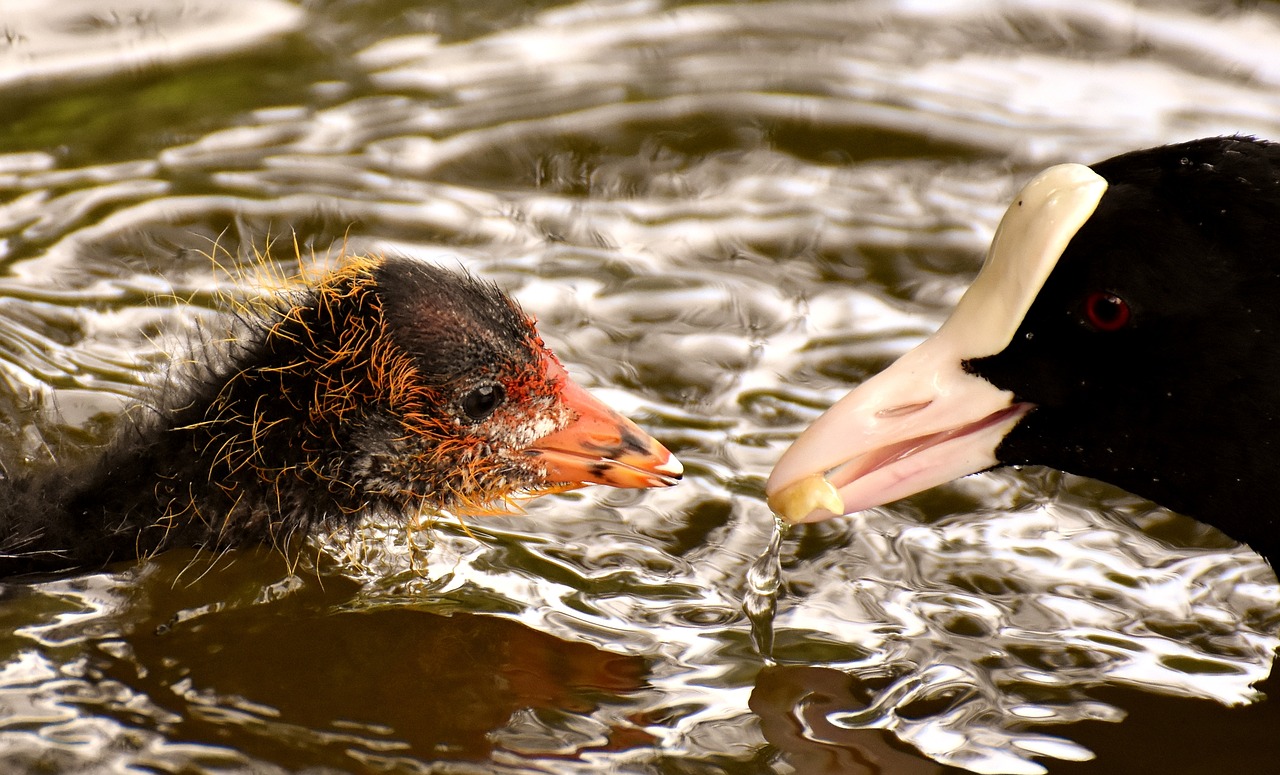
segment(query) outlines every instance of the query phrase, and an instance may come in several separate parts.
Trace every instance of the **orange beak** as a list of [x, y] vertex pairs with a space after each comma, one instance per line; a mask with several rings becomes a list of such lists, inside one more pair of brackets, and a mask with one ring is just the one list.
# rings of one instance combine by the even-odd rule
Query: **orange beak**
[[605, 405], [568, 377], [562, 366], [553, 358], [548, 358], [546, 375], [560, 383], [559, 399], [575, 416], [567, 426], [536, 441], [525, 452], [545, 463], [547, 483], [570, 485], [566, 489], [589, 484], [601, 484], [622, 488], [664, 487], [674, 485], [682, 476], [683, 466], [664, 446], [640, 428]]

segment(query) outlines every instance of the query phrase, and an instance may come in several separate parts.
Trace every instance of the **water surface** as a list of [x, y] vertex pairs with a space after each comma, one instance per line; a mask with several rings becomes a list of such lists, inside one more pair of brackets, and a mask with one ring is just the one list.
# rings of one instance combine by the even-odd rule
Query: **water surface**
[[0, 751], [16, 771], [842, 773], [1271, 771], [1280, 711], [1249, 685], [1268, 676], [1277, 639], [1280, 586], [1263, 560], [1214, 532], [1099, 484], [1038, 470], [982, 475], [852, 518], [795, 529], [785, 543], [771, 667], [757, 653], [743, 608], [748, 572], [772, 535], [762, 484], [784, 446], [829, 403], [936, 329], [973, 275], [1009, 196], [1040, 167], [1205, 135], [1241, 131], [1280, 139], [1280, 13], [1273, 4], [1080, 2], [400, 2], [46, 3], [0, 1], [0, 361], [8, 470], [65, 459], [105, 437], [116, 415], [196, 329], [218, 330], [221, 291], [252, 293], [266, 278], [349, 252], [397, 251], [491, 277], [519, 298], [573, 374], [657, 436], [686, 462], [687, 481], [661, 493], [591, 490], [532, 502], [527, 517], [437, 522], [415, 535], [374, 523], [289, 573], [271, 553], [246, 551], [218, 565], [180, 553], [109, 573], [3, 590], [0, 656]]

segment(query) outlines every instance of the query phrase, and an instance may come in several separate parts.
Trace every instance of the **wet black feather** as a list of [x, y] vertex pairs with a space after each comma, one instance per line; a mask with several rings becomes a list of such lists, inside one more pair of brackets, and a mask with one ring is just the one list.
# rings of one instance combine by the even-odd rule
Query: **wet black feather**
[[[70, 469], [54, 466], [0, 482], [0, 577], [94, 569], [183, 545], [220, 550], [251, 541], [284, 545], [294, 536], [347, 527], [373, 508], [406, 518], [424, 507], [448, 508], [468, 484], [458, 478], [467, 459], [434, 454], [441, 441], [475, 431], [456, 413], [460, 393], [478, 373], [501, 373], [533, 368], [538, 361], [537, 338], [529, 322], [512, 301], [491, 284], [407, 258], [394, 257], [363, 262], [314, 286], [291, 290], [266, 303], [246, 308], [232, 321], [233, 335], [202, 343], [192, 358], [176, 358], [173, 372], [147, 400], [129, 408], [114, 439], [96, 462]], [[407, 357], [415, 386], [428, 388], [411, 400], [381, 391], [369, 363], [397, 355]], [[514, 461], [491, 472], [515, 487], [527, 473]], [[428, 421], [439, 427], [430, 439], [407, 429]]]

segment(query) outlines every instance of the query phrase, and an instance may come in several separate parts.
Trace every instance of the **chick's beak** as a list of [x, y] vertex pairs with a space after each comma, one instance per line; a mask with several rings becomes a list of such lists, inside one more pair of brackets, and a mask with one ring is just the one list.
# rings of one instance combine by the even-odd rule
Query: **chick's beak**
[[570, 379], [560, 364], [551, 358], [547, 365], [547, 376], [560, 384], [559, 400], [575, 416], [565, 427], [539, 439], [526, 450], [526, 454], [536, 457], [546, 468], [547, 483], [574, 485], [601, 484], [622, 488], [664, 487], [674, 485], [682, 476], [683, 466], [663, 445], [629, 420], [615, 412]]

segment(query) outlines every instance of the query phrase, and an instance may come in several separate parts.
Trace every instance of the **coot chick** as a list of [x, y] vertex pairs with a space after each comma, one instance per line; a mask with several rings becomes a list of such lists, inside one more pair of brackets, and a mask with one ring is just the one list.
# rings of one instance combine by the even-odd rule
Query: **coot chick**
[[1128, 153], [1088, 167], [1068, 163], [1043, 172], [1018, 195], [1002, 221], [980, 274], [938, 333], [835, 404], [781, 457], [768, 482], [769, 501], [790, 522], [815, 521], [892, 501], [966, 474], [1002, 465], [1040, 464], [1111, 483], [1217, 527], [1274, 562], [1280, 557], [1280, 240], [1280, 145], [1247, 137], [1222, 136]]
[[235, 335], [193, 358], [145, 405], [137, 405], [97, 463], [74, 471], [54, 470], [4, 481], [0, 497], [0, 577], [85, 571], [184, 545], [216, 551], [254, 542], [286, 546], [295, 536], [348, 527], [372, 510], [407, 520], [425, 511], [486, 512], [514, 497], [598, 483], [620, 487], [667, 486], [681, 478], [681, 465], [663, 446], [573, 383], [516, 304], [491, 284], [404, 257], [354, 259], [316, 281], [243, 312]]

